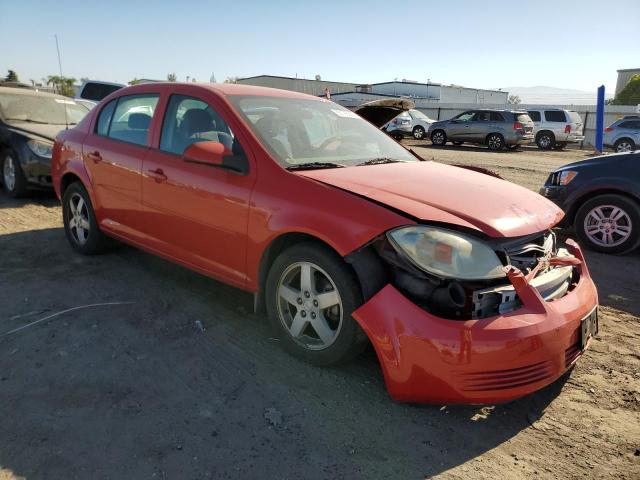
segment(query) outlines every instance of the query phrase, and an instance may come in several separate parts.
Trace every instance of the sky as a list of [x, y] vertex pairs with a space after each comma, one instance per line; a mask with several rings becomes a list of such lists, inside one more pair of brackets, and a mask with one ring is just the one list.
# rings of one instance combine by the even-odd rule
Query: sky
[[510, 86], [547, 86], [592, 91], [604, 83], [609, 93], [614, 91], [618, 69], [640, 67], [640, 0], [474, 1], [409, 2], [328, 0], [311, 2], [276, 0], [252, 1], [136, 1], [0, 0], [0, 76], [12, 68], [25, 83], [59, 73], [54, 34], [59, 36], [63, 75], [124, 83], [136, 78], [164, 79], [174, 71], [180, 81], [188, 77], [208, 82], [213, 74], [219, 83], [228, 77], [243, 77], [264, 74], [309, 78], [320, 75], [323, 80], [371, 83], [400, 79], [461, 85], [478, 88], [502, 88]]

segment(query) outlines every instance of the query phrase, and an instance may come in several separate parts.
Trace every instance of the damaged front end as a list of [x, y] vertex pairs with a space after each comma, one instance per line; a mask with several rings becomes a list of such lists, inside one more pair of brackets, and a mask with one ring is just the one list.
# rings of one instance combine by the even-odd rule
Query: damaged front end
[[[375, 256], [382, 260], [376, 271], [365, 273], [368, 283], [377, 283], [380, 289], [388, 282], [426, 311], [439, 317], [454, 320], [476, 320], [509, 313], [521, 307], [523, 303], [510, 279], [518, 271], [538, 292], [544, 301], [552, 301], [566, 295], [579, 280], [579, 270], [575, 268], [576, 260], [567, 248], [559, 248], [555, 232], [549, 231], [512, 239], [479, 239], [464, 233], [425, 226], [398, 229], [376, 239], [367, 247], [370, 260]], [[395, 232], [412, 229], [417, 230], [423, 229], [428, 235], [405, 241], [414, 232], [410, 231], [403, 238]], [[372, 278], [382, 279], [375, 282]]]

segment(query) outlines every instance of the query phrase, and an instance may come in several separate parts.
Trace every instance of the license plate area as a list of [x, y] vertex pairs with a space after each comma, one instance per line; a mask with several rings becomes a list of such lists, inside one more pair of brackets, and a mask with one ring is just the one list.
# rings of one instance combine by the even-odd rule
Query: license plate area
[[597, 335], [599, 327], [598, 322], [598, 311], [597, 306], [591, 313], [581, 320], [579, 335], [580, 337], [580, 349], [585, 350], [590, 337]]

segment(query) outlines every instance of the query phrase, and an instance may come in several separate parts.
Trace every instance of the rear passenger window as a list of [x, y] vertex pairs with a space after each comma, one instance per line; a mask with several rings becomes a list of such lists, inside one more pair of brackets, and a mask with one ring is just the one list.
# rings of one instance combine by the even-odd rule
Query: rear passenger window
[[112, 100], [103, 108], [99, 114], [97, 123], [96, 128], [96, 134], [103, 136], [107, 136], [113, 113], [117, 100]]
[[498, 112], [490, 112], [490, 121], [495, 122], [503, 122], [504, 120], [503, 115]]
[[528, 114], [532, 121], [537, 122], [541, 121], [541, 115], [539, 111], [528, 111]]
[[144, 94], [142, 95], [136, 95], [120, 97], [112, 117], [108, 135], [111, 138], [139, 145], [147, 145], [147, 141], [148, 133], [157, 103], [159, 98], [157, 94]]
[[622, 128], [629, 129], [640, 130], [640, 121], [626, 121], [621, 123], [620, 123], [619, 127]]
[[[237, 150], [241, 148], [234, 140], [234, 136], [229, 127], [219, 114], [206, 103], [202, 101], [188, 96], [172, 95], [168, 104], [163, 124], [160, 145], [160, 149], [164, 151], [182, 155], [186, 148], [191, 144], [204, 141], [213, 141], [221, 143], [231, 150]], [[234, 151], [234, 155], [241, 152]]]
[[567, 121], [566, 118], [564, 111], [545, 111], [544, 114], [545, 114], [545, 118], [547, 122], [561, 122], [565, 123]]

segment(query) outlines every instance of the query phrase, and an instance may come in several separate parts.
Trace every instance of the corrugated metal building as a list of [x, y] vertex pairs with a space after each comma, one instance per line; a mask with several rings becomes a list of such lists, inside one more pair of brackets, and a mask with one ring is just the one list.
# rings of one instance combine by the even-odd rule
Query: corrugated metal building
[[332, 93], [348, 92], [356, 90], [357, 85], [352, 83], [326, 81], [267, 75], [261, 75], [257, 76], [237, 79], [237, 83], [281, 89], [299, 92], [317, 96], [324, 95], [327, 88]]
[[327, 89], [331, 92], [332, 98], [345, 97], [352, 99], [374, 95], [400, 97], [408, 97], [421, 103], [430, 102], [463, 103], [477, 104], [492, 103], [507, 103], [508, 92], [496, 90], [477, 89], [453, 85], [444, 85], [436, 83], [421, 83], [409, 81], [393, 81], [362, 85], [352, 83], [305, 79], [267, 75], [262, 75], [238, 79], [237, 83], [296, 91], [318, 96], [324, 95]]

